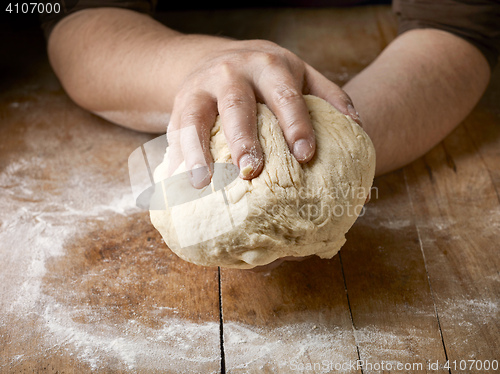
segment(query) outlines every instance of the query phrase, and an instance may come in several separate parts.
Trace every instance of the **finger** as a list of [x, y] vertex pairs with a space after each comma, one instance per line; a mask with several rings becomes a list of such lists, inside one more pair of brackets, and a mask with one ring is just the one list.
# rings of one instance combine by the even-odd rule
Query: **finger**
[[316, 145], [314, 131], [311, 122], [310, 115], [302, 94], [302, 82], [298, 82], [285, 68], [275, 67], [263, 75], [262, 83], [259, 88], [259, 92], [268, 106], [276, 116], [288, 145], [292, 153], [299, 162], [304, 163], [308, 161], [313, 157]]
[[210, 150], [210, 131], [213, 126], [217, 114], [215, 100], [207, 93], [199, 93], [195, 94], [184, 94], [177, 100], [173, 111], [180, 124], [179, 135], [179, 141], [182, 157], [185, 163], [186, 170], [189, 170], [192, 184], [196, 188], [202, 188], [210, 183], [212, 172], [211, 166], [213, 162]]
[[172, 113], [167, 129], [167, 150], [165, 158], [167, 162], [167, 176], [169, 177], [173, 175], [183, 161], [182, 150], [180, 144], [180, 129], [179, 122], [176, 118], [175, 113]]
[[223, 129], [233, 161], [240, 168], [240, 177], [244, 179], [251, 179], [259, 175], [262, 170], [264, 163], [262, 150], [258, 137], [258, 133], [256, 117], [256, 100], [251, 86], [245, 82], [240, 82], [240, 84], [233, 84], [224, 88], [218, 100], [218, 108], [220, 117], [223, 125]]
[[206, 134], [202, 126], [205, 125], [201, 123], [198, 125], [187, 125], [182, 128], [180, 138], [182, 153], [193, 187], [200, 189], [204, 187], [210, 183], [212, 172], [211, 166], [212, 162], [211, 155], [204, 152], [209, 146], [206, 139], [210, 137], [210, 133]]
[[362, 122], [358, 112], [356, 110], [351, 99], [347, 94], [347, 93], [334, 83], [329, 80], [316, 70], [310, 66], [306, 64], [305, 79], [308, 92], [316, 96], [323, 98], [344, 114], [349, 116], [361, 126], [362, 126]]

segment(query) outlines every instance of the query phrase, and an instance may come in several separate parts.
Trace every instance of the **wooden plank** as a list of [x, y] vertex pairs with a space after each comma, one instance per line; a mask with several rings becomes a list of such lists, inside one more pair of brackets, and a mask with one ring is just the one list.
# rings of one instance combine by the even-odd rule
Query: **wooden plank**
[[[148, 213], [135, 208], [128, 179], [127, 160], [130, 152], [152, 137], [111, 125], [79, 109], [60, 91], [33, 91], [33, 83], [21, 94], [5, 93], [0, 104], [0, 112], [2, 117], [0, 158], [3, 162], [0, 177], [2, 196], [0, 203], [0, 262], [2, 266], [0, 273], [0, 372], [44, 371], [84, 373], [91, 372], [171, 372], [220, 373], [220, 341], [218, 271], [188, 264], [171, 253], [149, 221]], [[54, 82], [52, 75], [37, 78]]]
[[492, 78], [488, 90], [478, 104], [473, 113], [463, 124], [475, 147], [489, 173], [500, 200], [500, 147], [498, 147], [498, 140], [500, 137], [500, 107], [498, 104], [500, 101], [500, 70], [498, 68]]
[[[466, 121], [466, 126], [460, 126], [437, 147], [423, 158], [405, 169], [422, 247], [424, 253], [448, 357], [452, 363], [451, 372], [484, 373], [484, 369], [474, 366], [463, 370], [460, 360], [498, 360], [500, 349], [500, 315], [499, 311], [500, 289], [500, 260], [498, 255], [500, 239], [500, 207], [498, 195], [491, 176], [499, 173], [500, 164], [484, 163], [481, 155], [483, 144], [479, 144], [479, 152], [471, 141], [470, 131], [465, 128], [474, 129], [480, 120], [483, 126], [493, 127], [498, 125], [498, 118], [494, 121], [485, 121], [485, 117], [473, 114]], [[500, 147], [499, 136], [488, 139], [484, 146]]]
[[411, 205], [405, 185], [403, 173], [399, 171], [377, 179], [365, 215], [361, 217], [347, 235], [347, 243], [340, 252], [354, 324], [356, 340], [363, 365], [363, 373], [396, 372], [438, 372], [429, 368], [429, 363], [438, 360], [444, 361], [445, 356], [424, 263], [418, 240], [418, 235], [412, 215]]
[[[354, 12], [350, 9], [328, 9], [300, 11], [288, 9], [283, 12], [266, 11], [258, 17], [259, 22], [276, 25], [260, 37], [268, 38], [295, 52], [336, 83], [342, 84], [374, 59], [395, 35], [395, 19], [389, 7], [362, 7]], [[256, 276], [242, 275], [227, 279], [228, 271], [222, 271], [222, 288], [226, 365], [229, 371], [267, 369], [274, 371], [282, 369], [285, 373], [289, 367], [279, 367], [277, 357], [290, 357], [303, 365], [314, 363], [329, 356], [321, 352], [313, 359], [296, 355], [294, 347], [286, 356], [284, 347], [269, 347], [273, 351], [253, 363], [240, 352], [247, 350], [251, 351], [248, 344], [234, 344], [232, 322], [244, 323], [251, 332], [257, 331], [262, 337], [255, 340], [261, 344], [266, 339], [274, 341], [278, 335], [276, 325], [280, 328], [297, 329], [302, 320], [295, 321], [301, 302], [300, 298], [295, 302], [286, 301], [287, 315], [286, 320], [275, 313], [278, 308], [283, 308], [286, 289], [275, 290], [275, 285], [268, 279], [264, 281]], [[413, 274], [411, 285], [419, 290], [419, 296], [426, 301], [423, 306], [417, 305], [420, 300], [414, 297], [412, 306], [415, 310], [406, 312], [414, 319], [399, 319], [401, 323], [397, 338], [404, 340], [403, 345], [407, 345], [406, 355], [378, 357], [382, 359], [393, 358], [406, 359], [413, 358], [413, 352], [420, 354], [424, 360], [436, 357], [444, 357], [440, 336], [426, 277], [419, 276], [417, 268]], [[336, 268], [337, 280], [337, 291], [322, 296], [324, 305], [337, 305], [330, 298], [338, 298], [337, 292], [341, 287], [340, 274]], [[417, 262], [422, 270], [424, 265], [418, 244], [414, 243], [413, 250], [413, 258], [405, 263]], [[367, 235], [362, 235], [365, 241], [360, 243], [368, 253], [371, 248], [371, 243]], [[385, 316], [385, 323], [391, 323], [398, 311], [393, 310]], [[302, 341], [298, 332], [291, 340], [292, 347]], [[303, 264], [286, 264], [294, 267], [294, 274], [302, 269]], [[395, 341], [386, 341], [385, 348], [389, 351]], [[265, 295], [258, 295], [247, 288], [264, 291]], [[313, 277], [326, 276], [320, 273], [319, 264]], [[304, 318], [314, 321], [319, 318], [312, 314]], [[414, 330], [417, 330], [423, 336], [413, 337]], [[245, 22], [239, 22], [240, 30], [244, 28]], [[370, 358], [374, 357], [368, 348], [365, 353], [370, 353]], [[416, 238], [416, 231], [413, 226], [412, 232]], [[227, 296], [231, 289], [234, 296]], [[400, 179], [400, 187], [405, 187]], [[251, 313], [252, 317], [242, 315]], [[252, 295], [258, 299], [252, 301]], [[348, 328], [345, 322], [341, 326]], [[369, 287], [365, 294], [370, 294]], [[392, 246], [399, 245], [393, 241]], [[425, 316], [420, 315], [422, 309]], [[379, 337], [387, 339], [387, 335]], [[229, 22], [233, 19], [228, 15]], [[360, 244], [356, 237], [355, 243]], [[404, 260], [395, 263], [402, 264]]]
[[[225, 363], [227, 373], [236, 373], [345, 372], [352, 373], [361, 371], [351, 369], [347, 366], [349, 362], [355, 362], [358, 358], [339, 259], [336, 257], [331, 260], [321, 260], [314, 258], [301, 262], [288, 262], [268, 273], [221, 269], [221, 294], [222, 298]], [[344, 364], [343, 370], [335, 370], [338, 364]]]

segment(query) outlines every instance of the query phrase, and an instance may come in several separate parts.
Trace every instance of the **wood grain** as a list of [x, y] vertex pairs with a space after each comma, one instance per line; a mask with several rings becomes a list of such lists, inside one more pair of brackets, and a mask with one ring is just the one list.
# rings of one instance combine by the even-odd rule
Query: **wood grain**
[[0, 247], [2, 297], [0, 301], [0, 372], [149, 372], [156, 371], [176, 373], [181, 366], [187, 372], [220, 372], [220, 345], [218, 271], [186, 263], [171, 253], [149, 221], [148, 213], [135, 208], [128, 179], [127, 159], [130, 152], [151, 138], [107, 123], [77, 108], [61, 91], [40, 91], [5, 95], [0, 105], [3, 139], [7, 139], [0, 151], [0, 158], [3, 162], [0, 183], [2, 189]]
[[[330, 261], [311, 260], [298, 264], [287, 264], [268, 275], [250, 274], [239, 271], [222, 270], [221, 289], [224, 323], [224, 344], [226, 371], [231, 372], [288, 372], [292, 369], [297, 369], [301, 372], [335, 371], [332, 365], [349, 363], [359, 358], [355, 342], [339, 259], [337, 257]], [[375, 58], [395, 34], [394, 19], [388, 7], [362, 7], [354, 13], [346, 9], [318, 9], [250, 10], [235, 14], [228, 12], [222, 23], [218, 24], [214, 16], [210, 17], [211, 27], [221, 30], [236, 30], [235, 37], [253, 37], [270, 39], [294, 52], [335, 82], [341, 84]], [[354, 42], [352, 34], [362, 40], [362, 49]], [[360, 370], [345, 366], [347, 372], [355, 372]], [[233, 22], [238, 23], [238, 28], [227, 27]], [[255, 20], [249, 24], [248, 19]], [[283, 341], [290, 342], [286, 346]]]
[[[152, 138], [108, 123], [76, 107], [64, 93], [50, 69], [38, 25], [28, 28], [15, 26], [2, 43], [0, 110], [0, 351], [1, 373], [44, 372], [86, 373], [215, 372], [247, 373], [334, 372], [361, 373], [360, 369], [335, 370], [335, 364], [352, 361], [422, 363], [449, 360], [496, 360], [500, 351], [499, 303], [500, 183], [500, 72], [496, 73], [486, 95], [461, 127], [423, 158], [402, 170], [376, 180], [380, 195], [372, 198], [366, 213], [349, 232], [346, 247], [332, 260], [309, 259], [301, 263], [287, 263], [269, 273], [210, 269], [187, 264], [171, 254], [149, 222], [147, 214], [132, 207], [127, 175], [127, 158], [131, 151]], [[241, 38], [268, 38], [290, 49], [335, 82], [342, 84], [372, 61], [395, 35], [396, 23], [389, 6], [346, 9], [252, 9], [209, 12], [172, 12], [158, 18], [185, 32], [205, 32]], [[448, 373], [486, 373], [478, 370], [452, 370]], [[222, 300], [223, 322], [220, 326], [219, 295]], [[425, 367], [423, 371], [407, 370], [402, 372], [436, 372]], [[365, 365], [363, 373], [378, 372]], [[223, 351], [220, 346], [221, 326], [223, 333]]]
[[332, 260], [311, 259], [301, 262], [288, 262], [268, 273], [222, 269], [221, 274], [221, 289], [223, 313], [225, 364], [228, 373], [257, 373], [322, 372], [326, 369], [330, 370], [335, 364], [358, 360], [349, 311], [339, 259], [337, 257]]
[[415, 372], [437, 372], [437, 370], [428, 370], [428, 364], [437, 360], [444, 361], [445, 356], [436, 315], [427, 277], [425, 265], [420, 248], [409, 196], [405, 186], [403, 173], [399, 171], [377, 179], [372, 192], [372, 198], [367, 207], [365, 215], [358, 220], [347, 236], [348, 240], [340, 253], [344, 271], [356, 335], [356, 342], [359, 348], [360, 359], [366, 363], [363, 367], [363, 373], [377, 373], [381, 371], [375, 365], [386, 361], [386, 372]]
[[[500, 328], [499, 319], [500, 280], [499, 275], [500, 207], [497, 193], [487, 168], [472, 143], [464, 126], [460, 126], [441, 144], [422, 159], [405, 169], [412, 198], [416, 221], [425, 258], [448, 357], [451, 361], [470, 360], [498, 360]], [[471, 373], [482, 372], [474, 367], [466, 371]], [[496, 141], [500, 146], [500, 137]]]
[[500, 149], [499, 145], [500, 133], [500, 107], [498, 104], [500, 101], [500, 72], [497, 68], [491, 79], [489, 87], [486, 93], [475, 108], [473, 112], [464, 123], [468, 135], [474, 146], [475, 150], [486, 168], [489, 174], [500, 201]]

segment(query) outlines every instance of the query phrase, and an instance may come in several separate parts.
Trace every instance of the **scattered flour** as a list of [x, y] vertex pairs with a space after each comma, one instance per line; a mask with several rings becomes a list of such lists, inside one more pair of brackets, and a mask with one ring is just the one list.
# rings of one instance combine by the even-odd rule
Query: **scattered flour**
[[[11, 321], [16, 321], [17, 325], [36, 326], [43, 342], [38, 352], [15, 352], [4, 362], [0, 356], [0, 369], [14, 367], [35, 353], [46, 356], [51, 350], [60, 349], [96, 369], [167, 371], [174, 369], [178, 372], [207, 372], [204, 367], [211, 362], [219, 372], [219, 324], [214, 322], [196, 323], [171, 316], [160, 319], [157, 328], [152, 328], [130, 319], [114, 324], [100, 317], [107, 311], [67, 305], [42, 292], [42, 279], [46, 275], [48, 259], [65, 255], [65, 243], [77, 235], [87, 219], [104, 220], [116, 214], [127, 215], [136, 212], [128, 181], [113, 181], [88, 167], [84, 161], [76, 168], [59, 165], [60, 159], [42, 156], [22, 157], [8, 163], [0, 173], [0, 191], [2, 195], [0, 214], [0, 295], [0, 326], [4, 331]], [[373, 326], [352, 331], [317, 323], [290, 324], [270, 330], [228, 321], [224, 325], [226, 366], [243, 372], [250, 367], [269, 368], [269, 362], [286, 372], [295, 359], [302, 362], [345, 361], [358, 358], [352, 352], [355, 339], [362, 359], [372, 359], [376, 356], [389, 358], [396, 353], [404, 357], [412, 357], [415, 347], [433, 344], [417, 331], [409, 331], [403, 336], [380, 330]], [[485, 322], [499, 320], [498, 301], [471, 298], [463, 300], [449, 300], [439, 314], [474, 334], [481, 320]], [[376, 221], [383, 213], [370, 206], [373, 223], [365, 216], [365, 222], [390, 229], [401, 229], [412, 224], [409, 220], [387, 220], [382, 223]], [[44, 136], [32, 128], [27, 136], [28, 146], [34, 147]], [[485, 230], [497, 231], [500, 226], [500, 215], [497, 210], [491, 214], [491, 226]], [[29, 341], [31, 332], [28, 327], [15, 336], [18, 342]], [[91, 156], [84, 153], [91, 145], [83, 141], [74, 144], [85, 158]], [[448, 222], [433, 221], [430, 225], [439, 230], [447, 229]], [[12, 103], [12, 108], [29, 112], [30, 107], [25, 104]], [[92, 323], [80, 323], [74, 316], [85, 314]], [[217, 354], [209, 355], [206, 347], [214, 342], [218, 345], [210, 347]], [[93, 194], [96, 184], [103, 187], [99, 194]], [[475, 320], [466, 319], [472, 311]], [[492, 281], [498, 282], [498, 276], [492, 275]], [[59, 143], [54, 143], [54, 149], [58, 149]], [[353, 344], [344, 344], [352, 339]]]
[[[206, 355], [207, 350], [199, 348], [206, 346], [208, 342], [219, 341], [219, 324], [212, 322], [198, 324], [175, 318], [169, 318], [162, 321], [162, 328], [158, 329], [149, 328], [139, 324], [134, 320], [115, 325], [97, 323], [89, 324], [75, 322], [72, 318], [73, 311], [66, 306], [55, 303], [49, 303], [42, 316], [49, 331], [48, 344], [63, 345], [67, 351], [75, 353], [79, 359], [89, 363], [93, 369], [103, 368], [103, 357], [111, 357], [118, 360], [118, 368], [133, 370], [135, 369], [164, 371], [169, 369], [178, 372], [192, 373], [201, 372], [206, 368], [206, 364], [211, 362], [218, 366], [219, 362], [219, 355]], [[99, 310], [87, 311], [98, 319]]]
[[[219, 347], [215, 347], [212, 351], [205, 349], [207, 342], [219, 342], [219, 323], [195, 323], [176, 318], [167, 318], [161, 321], [161, 328], [153, 329], [129, 320], [121, 324], [99, 323], [100, 310], [85, 310], [85, 306], [77, 308], [59, 303], [42, 291], [42, 280], [47, 271], [46, 264], [50, 258], [65, 255], [65, 242], [80, 234], [88, 219], [107, 219], [112, 215], [133, 213], [137, 211], [129, 186], [125, 183], [110, 184], [100, 196], [90, 196], [85, 191], [93, 191], [90, 185], [96, 183], [106, 186], [105, 180], [97, 181], [95, 175], [73, 173], [67, 178], [80, 189], [53, 189], [45, 192], [44, 184], [51, 184], [50, 179], [40, 176], [41, 181], [34, 178], [26, 178], [25, 175], [36, 176], [36, 169], [45, 169], [40, 159], [31, 158], [12, 161], [0, 174], [0, 189], [6, 193], [0, 212], [0, 260], [2, 267], [0, 274], [1, 295], [0, 304], [0, 326], [6, 326], [12, 320], [18, 326], [32, 322], [40, 331], [35, 332], [43, 336], [43, 346], [38, 348], [39, 352], [21, 352], [10, 358], [8, 362], [0, 360], [0, 368], [15, 366], [28, 356], [57, 348], [66, 350], [68, 354], [88, 363], [94, 370], [114, 358], [117, 368], [127, 369], [144, 368], [163, 370], [184, 368], [184, 372], [201, 372], [207, 362], [216, 361], [213, 367], [219, 367]], [[96, 323], [87, 324], [75, 322], [73, 318], [76, 314], [86, 314]], [[33, 333], [28, 330], [18, 332], [16, 339], [28, 341]], [[203, 355], [214, 351], [215, 355]], [[66, 184], [58, 182], [62, 187]]]
[[[336, 363], [343, 363], [357, 360], [357, 356], [351, 330], [346, 330], [326, 325], [310, 323], [295, 323], [262, 331], [259, 327], [230, 322], [224, 322], [224, 333], [226, 366], [236, 371], [254, 368], [269, 369], [280, 369], [284, 372], [291, 371], [301, 363], [309, 363], [318, 365], [316, 372], [331, 372], [332, 366]], [[345, 371], [341, 370], [336, 372], [351, 372], [344, 366]]]

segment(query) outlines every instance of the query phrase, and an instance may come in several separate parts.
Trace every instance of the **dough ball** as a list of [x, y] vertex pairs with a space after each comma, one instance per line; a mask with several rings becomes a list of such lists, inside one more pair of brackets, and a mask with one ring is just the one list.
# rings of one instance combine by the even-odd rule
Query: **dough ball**
[[[291, 153], [275, 116], [264, 104], [258, 104], [258, 120], [259, 140], [264, 153], [265, 165], [259, 177], [247, 181], [236, 176], [229, 166], [233, 162], [218, 118], [211, 132], [211, 150], [216, 167], [217, 181], [200, 190], [194, 189], [192, 198], [170, 199], [178, 193], [189, 189], [187, 180], [168, 178], [168, 148], [163, 163], [155, 170], [156, 192], [165, 199], [167, 208], [160, 210], [150, 210], [151, 221], [172, 251], [185, 260], [199, 265], [238, 268], [249, 268], [270, 263], [280, 257], [317, 255], [322, 258], [332, 258], [345, 242], [345, 235], [361, 212], [373, 181], [375, 166], [375, 152], [371, 140], [358, 124], [318, 97], [307, 95], [305, 99], [315, 131], [317, 146], [315, 156], [306, 164], [299, 164]], [[174, 174], [186, 172], [182, 164]], [[220, 165], [228, 165], [228, 170], [220, 171]]]

